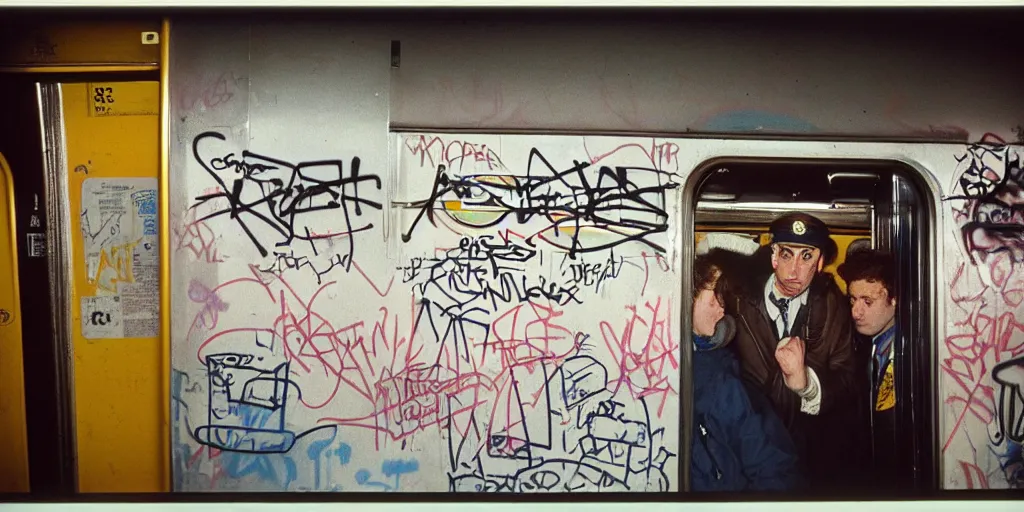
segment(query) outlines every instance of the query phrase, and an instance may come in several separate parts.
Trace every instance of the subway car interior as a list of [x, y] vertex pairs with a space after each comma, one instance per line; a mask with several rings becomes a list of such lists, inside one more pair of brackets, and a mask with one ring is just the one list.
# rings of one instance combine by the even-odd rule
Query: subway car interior
[[[874, 161], [819, 161], [810, 159], [786, 161], [741, 160], [717, 162], [707, 168], [698, 188], [694, 220], [697, 243], [708, 233], [719, 232], [741, 234], [764, 244], [768, 243], [768, 226], [781, 215], [792, 212], [810, 213], [827, 223], [838, 250], [835, 260], [826, 268], [845, 292], [845, 284], [835, 271], [849, 253], [862, 247], [890, 252], [898, 257], [896, 293], [898, 297], [923, 298], [931, 285], [928, 253], [931, 216], [926, 188], [905, 165], [896, 162]], [[931, 369], [935, 355], [931, 343], [932, 310], [925, 300], [898, 300], [895, 367], [896, 427], [891, 431], [871, 433], [872, 450], [895, 450], [901, 487], [908, 489], [928, 489], [937, 478], [935, 446], [926, 441], [936, 436], [933, 398], [929, 392], [936, 378]]]

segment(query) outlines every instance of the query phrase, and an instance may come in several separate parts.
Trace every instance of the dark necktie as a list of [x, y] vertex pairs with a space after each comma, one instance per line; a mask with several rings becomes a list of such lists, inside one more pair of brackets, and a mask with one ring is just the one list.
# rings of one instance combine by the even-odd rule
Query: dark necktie
[[783, 322], [782, 332], [779, 339], [782, 339], [788, 337], [789, 330], [788, 313], [788, 307], [791, 299], [783, 298], [777, 298], [773, 291], [769, 296], [770, 301], [779, 309]]
[[873, 341], [875, 352], [873, 364], [873, 373], [878, 382], [880, 383], [884, 375], [885, 368], [889, 361], [890, 352], [895, 333], [895, 329], [891, 328]]

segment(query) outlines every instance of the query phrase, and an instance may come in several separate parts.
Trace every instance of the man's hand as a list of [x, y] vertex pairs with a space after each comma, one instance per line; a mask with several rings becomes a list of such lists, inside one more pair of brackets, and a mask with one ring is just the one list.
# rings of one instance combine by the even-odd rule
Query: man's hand
[[804, 361], [805, 349], [805, 345], [802, 339], [796, 336], [781, 340], [776, 349], [775, 356], [778, 363], [783, 374], [786, 386], [793, 391], [800, 391], [805, 389], [808, 385], [807, 376], [807, 372]]

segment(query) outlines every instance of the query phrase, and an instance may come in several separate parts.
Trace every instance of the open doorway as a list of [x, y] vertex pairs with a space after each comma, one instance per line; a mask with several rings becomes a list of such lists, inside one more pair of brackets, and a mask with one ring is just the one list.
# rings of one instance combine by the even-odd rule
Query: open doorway
[[[781, 216], [797, 213], [808, 214], [823, 222], [834, 245], [832, 257], [822, 262], [820, 272], [833, 276], [851, 332], [855, 363], [851, 363], [856, 378], [841, 408], [859, 408], [859, 412], [845, 415], [836, 439], [859, 435], [864, 442], [844, 445], [864, 449], [864, 463], [837, 469], [836, 474], [849, 473], [849, 486], [838, 485], [834, 490], [929, 491], [938, 487], [933, 372], [934, 309], [931, 301], [933, 200], [915, 171], [903, 164], [889, 161], [722, 159], [707, 163], [695, 173], [697, 184], [691, 202], [695, 251], [698, 257], [715, 247], [748, 253], [742, 280], [762, 280], [745, 291], [766, 289], [760, 303], [765, 328], [778, 320], [767, 309], [770, 282], [764, 277], [773, 275], [771, 225]], [[866, 320], [852, 320], [865, 314], [852, 307], [857, 302], [863, 310], [865, 301], [850, 296], [849, 284], [839, 275], [838, 268], [860, 249], [888, 255], [892, 293], [897, 299], [884, 330], [874, 334]], [[750, 354], [734, 347], [744, 384], [756, 394], [759, 384], [767, 403], [779, 407], [764, 373], [751, 369]], [[726, 312], [735, 317], [736, 340], [747, 330], [748, 339], [758, 337], [742, 317], [751, 313], [724, 303]], [[783, 420], [798, 445], [805, 442], [801, 430], [819, 428], [801, 420], [801, 412]], [[759, 349], [762, 363], [778, 365], [767, 344]], [[800, 310], [815, 311], [796, 302], [793, 322], [811, 322]], [[700, 436], [704, 426], [695, 423], [694, 436]], [[839, 457], [834, 463], [839, 467], [852, 458]], [[863, 253], [846, 270], [865, 260]], [[889, 353], [891, 357], [877, 358], [875, 351]], [[884, 487], [873, 484], [880, 478], [888, 483]], [[886, 333], [891, 341], [881, 345]], [[781, 331], [774, 331], [778, 344]]]

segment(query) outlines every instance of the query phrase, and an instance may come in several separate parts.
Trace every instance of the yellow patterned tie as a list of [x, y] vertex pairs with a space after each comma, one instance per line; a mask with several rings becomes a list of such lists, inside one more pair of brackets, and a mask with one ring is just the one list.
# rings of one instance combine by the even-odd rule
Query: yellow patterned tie
[[879, 385], [875, 408], [878, 411], [884, 411], [890, 409], [895, 405], [896, 399], [894, 387], [894, 377], [892, 360], [887, 365], [880, 385]]

